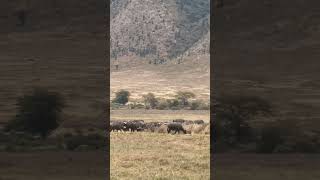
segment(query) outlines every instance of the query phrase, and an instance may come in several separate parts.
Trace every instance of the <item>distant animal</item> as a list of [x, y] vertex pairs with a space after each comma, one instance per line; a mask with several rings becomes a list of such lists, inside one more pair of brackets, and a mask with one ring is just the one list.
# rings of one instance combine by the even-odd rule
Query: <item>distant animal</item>
[[202, 120], [195, 120], [194, 123], [197, 124], [204, 124], [204, 121]]
[[113, 131], [118, 131], [116, 132], [121, 131], [127, 131], [127, 122], [125, 121], [111, 121], [110, 124], [110, 132]]
[[127, 130], [130, 130], [131, 132], [138, 131], [142, 131], [144, 130], [146, 126], [143, 120], [134, 120], [132, 121], [128, 121], [126, 125]]
[[178, 133], [176, 132], [180, 133], [178, 132], [183, 131], [184, 134], [186, 134], [186, 131], [183, 127], [181, 123], [176, 123], [176, 122], [174, 123], [169, 123], [168, 125], [167, 132], [170, 133], [172, 131], [174, 131], [174, 134]]
[[186, 121], [182, 119], [176, 119], [174, 120], [173, 121], [173, 122], [180, 123], [184, 123]]

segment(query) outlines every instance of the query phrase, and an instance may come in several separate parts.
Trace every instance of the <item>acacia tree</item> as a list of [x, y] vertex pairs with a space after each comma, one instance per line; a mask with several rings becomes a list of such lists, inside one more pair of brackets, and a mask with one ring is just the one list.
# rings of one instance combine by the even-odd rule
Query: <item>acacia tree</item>
[[143, 95], [143, 97], [145, 105], [145, 107], [149, 107], [153, 109], [156, 108], [157, 104], [158, 106], [158, 100], [156, 99], [154, 94], [153, 93], [149, 93], [145, 95]]
[[176, 98], [179, 102], [181, 106], [187, 106], [189, 104], [189, 100], [190, 98], [194, 98], [195, 96], [195, 94], [191, 92], [185, 91], [178, 91], [175, 97], [176, 97]]
[[113, 101], [113, 102], [118, 103], [123, 105], [127, 103], [129, 101], [130, 93], [130, 92], [125, 90], [121, 90], [117, 92], [116, 91], [116, 96], [114, 100]]
[[28, 132], [34, 134], [40, 134], [44, 138], [53, 130], [57, 128], [60, 125], [61, 119], [60, 113], [61, 115], [62, 110], [65, 106], [64, 100], [61, 95], [55, 92], [49, 92], [48, 90], [36, 88], [31, 95], [25, 95], [19, 98], [18, 98], [17, 102], [18, 112], [14, 119], [10, 121], [6, 128], [9, 132], [11, 130]]
[[250, 136], [252, 132], [249, 121], [258, 115], [263, 115], [265, 116], [272, 115], [272, 108], [270, 103], [263, 99], [259, 97], [249, 96], [232, 96], [226, 95], [228, 96], [222, 96], [216, 99], [216, 104], [214, 105], [215, 121], [214, 120], [215, 128], [215, 135], [216, 139], [225, 140], [232, 144], [244, 141], [247, 141]]

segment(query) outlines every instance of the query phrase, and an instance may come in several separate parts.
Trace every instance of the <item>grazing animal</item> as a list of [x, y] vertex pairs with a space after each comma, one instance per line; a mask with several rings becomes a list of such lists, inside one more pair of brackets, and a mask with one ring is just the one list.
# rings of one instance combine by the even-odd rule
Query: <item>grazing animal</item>
[[118, 131], [116, 132], [121, 131], [127, 131], [127, 122], [125, 121], [111, 121], [110, 124], [110, 132], [113, 131]]
[[186, 134], [186, 131], [183, 127], [181, 123], [169, 123], [168, 126], [167, 132], [170, 133], [171, 131], [175, 131], [174, 132], [175, 135], [178, 131], [178, 133], [181, 131], [185, 132], [183, 133]]
[[197, 124], [204, 124], [204, 121], [202, 120], [195, 120], [194, 123]]
[[174, 120], [173, 121], [173, 122], [178, 123], [184, 123], [186, 121], [182, 119], [176, 119]]
[[131, 132], [138, 131], [142, 131], [144, 130], [146, 125], [145, 124], [143, 120], [132, 120], [134, 121], [130, 121], [128, 122], [126, 128], [127, 126], [127, 130], [131, 129], [130, 130]]

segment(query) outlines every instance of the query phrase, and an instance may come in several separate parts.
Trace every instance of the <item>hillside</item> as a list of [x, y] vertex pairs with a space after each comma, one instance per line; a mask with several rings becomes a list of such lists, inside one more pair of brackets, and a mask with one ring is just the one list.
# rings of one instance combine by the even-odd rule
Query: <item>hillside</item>
[[210, 2], [209, 0], [176, 0], [172, 1], [154, 0], [129, 0], [127, 1], [113, 0], [111, 6], [111, 53], [113, 58], [115, 58], [134, 53], [139, 56], [150, 56], [165, 60], [174, 58], [182, 54], [193, 46], [209, 32]]
[[172, 98], [177, 91], [190, 91], [195, 93], [198, 99], [209, 101], [210, 87], [209, 89], [210, 73], [210, 67], [209, 44], [210, 35], [209, 30], [210, 4], [210, 0], [176, 0], [172, 1], [154, 0], [129, 0], [125, 1], [113, 0], [111, 6], [111, 68], [111, 97], [113, 98], [115, 92], [121, 89], [129, 90], [131, 94], [131, 100], [137, 100], [141, 99], [142, 95], [150, 92], [161, 98]]
[[[0, 65], [0, 84], [1, 88], [0, 97], [1, 102], [0, 111], [0, 122], [4, 123], [11, 119], [15, 113], [15, 108], [16, 98], [31, 91], [32, 86], [38, 86], [47, 88], [53, 91], [60, 92], [66, 99], [68, 107], [64, 111], [64, 126], [69, 126], [74, 127], [75, 125], [90, 124], [104, 127], [102, 118], [105, 101], [106, 76], [105, 71], [105, 39], [104, 4], [94, 0], [89, 0], [49, 1], [56, 4], [52, 4], [38, 0], [32, 0], [28, 6], [22, 7], [27, 13], [25, 26], [18, 26], [18, 17], [15, 15], [21, 1], [5, 1], [9, 4], [1, 3], [0, 36], [0, 56], [1, 60]], [[32, 59], [35, 61], [28, 61]]]
[[215, 9], [216, 15], [214, 20], [216, 29], [214, 33], [216, 41], [214, 45], [215, 51], [213, 64], [214, 68], [214, 74], [211, 79], [215, 87], [215, 92], [219, 95], [231, 93], [236, 94], [247, 94], [260, 96], [266, 98], [275, 105], [278, 114], [277, 119], [286, 119], [297, 122], [303, 127], [309, 127], [317, 129], [319, 125], [320, 114], [318, 110], [320, 106], [319, 62], [320, 34], [320, 26], [319, 1], [313, 0], [308, 1], [296, 0], [284, 0], [282, 1], [270, 0], [264, 2], [249, 0], [231, 0], [226, 2], [224, 7]]

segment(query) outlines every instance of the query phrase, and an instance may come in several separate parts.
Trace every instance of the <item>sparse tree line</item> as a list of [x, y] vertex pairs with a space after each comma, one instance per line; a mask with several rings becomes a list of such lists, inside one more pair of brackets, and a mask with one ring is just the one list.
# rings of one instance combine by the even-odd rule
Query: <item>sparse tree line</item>
[[[216, 98], [215, 103], [213, 106], [214, 115], [214, 119], [212, 123], [213, 127], [213, 131], [212, 135], [215, 141], [214, 148], [215, 152], [223, 152], [231, 150], [239, 150], [245, 152], [268, 153], [320, 153], [320, 132], [313, 131], [309, 131], [299, 128], [298, 124], [289, 120], [277, 120], [271, 121], [270, 119], [275, 118], [275, 114], [274, 107], [269, 102], [262, 98], [250, 96], [241, 96], [225, 95], [220, 98]], [[259, 117], [263, 117], [270, 120], [259, 122]]]
[[117, 93], [116, 91], [115, 98], [111, 101], [112, 107], [110, 108], [115, 109], [119, 109], [117, 108], [125, 107], [131, 109], [147, 109], [170, 110], [180, 110], [184, 109], [193, 110], [209, 110], [210, 108], [210, 104], [205, 102], [202, 100], [197, 100], [195, 99], [196, 95], [194, 93], [186, 91], [178, 91], [172, 99], [157, 98], [153, 93], [148, 93], [144, 95], [142, 95], [141, 100], [141, 102], [131, 102], [129, 101], [130, 97], [130, 92], [125, 90], [119, 90]]

